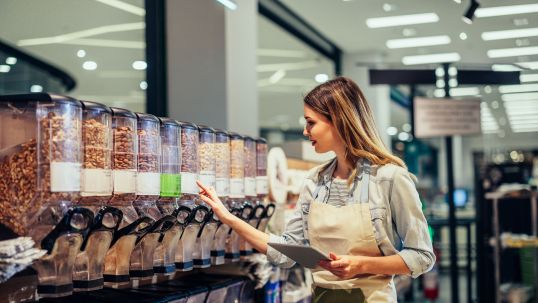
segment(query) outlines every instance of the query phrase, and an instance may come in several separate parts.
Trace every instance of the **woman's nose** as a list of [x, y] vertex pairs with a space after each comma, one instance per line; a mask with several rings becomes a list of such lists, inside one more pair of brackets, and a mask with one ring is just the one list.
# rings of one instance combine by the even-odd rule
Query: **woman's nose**
[[308, 137], [308, 132], [306, 126], [303, 128], [303, 135], [307, 137]]

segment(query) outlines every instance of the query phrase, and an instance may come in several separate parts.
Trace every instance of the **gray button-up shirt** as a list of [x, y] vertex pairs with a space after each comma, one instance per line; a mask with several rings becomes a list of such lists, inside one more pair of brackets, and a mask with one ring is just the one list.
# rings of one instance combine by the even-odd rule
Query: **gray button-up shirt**
[[[404, 168], [391, 164], [380, 166], [373, 165], [369, 183], [369, 200], [373, 227], [377, 243], [383, 255], [387, 256], [396, 254], [400, 255], [410, 270], [413, 279], [432, 268], [435, 262], [435, 258], [426, 220], [422, 212], [420, 199], [411, 175]], [[326, 197], [333, 185], [331, 181], [332, 175], [336, 166], [335, 158], [330, 163], [316, 167], [310, 170], [302, 187], [296, 209], [282, 236], [270, 234], [269, 242], [296, 244], [304, 244], [308, 238], [308, 231], [305, 223], [308, 215], [309, 205], [314, 199], [313, 194], [317, 187], [321, 186], [317, 199], [336, 206], [348, 203], [359, 203], [360, 191], [362, 184], [361, 177], [352, 195], [353, 199], [347, 199], [340, 201], [331, 196]], [[283, 267], [292, 267], [295, 262], [269, 246], [267, 252], [268, 260], [276, 265]]]

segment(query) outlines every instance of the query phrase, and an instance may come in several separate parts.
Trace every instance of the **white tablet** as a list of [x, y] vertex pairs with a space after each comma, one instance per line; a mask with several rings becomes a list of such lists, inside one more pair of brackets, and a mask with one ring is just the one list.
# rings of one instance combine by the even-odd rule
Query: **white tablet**
[[309, 246], [288, 244], [274, 243], [269, 243], [267, 244], [285, 255], [290, 258], [304, 267], [312, 269], [318, 267], [318, 263], [322, 260], [330, 260], [328, 254], [322, 252], [318, 249], [314, 247]]

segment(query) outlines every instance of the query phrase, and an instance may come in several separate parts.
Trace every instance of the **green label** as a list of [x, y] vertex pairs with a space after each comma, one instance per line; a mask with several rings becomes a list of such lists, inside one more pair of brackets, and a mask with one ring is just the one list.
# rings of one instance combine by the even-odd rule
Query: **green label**
[[181, 193], [181, 176], [178, 174], [168, 174], [162, 173], [161, 176], [161, 180], [160, 195], [163, 197], [179, 197]]

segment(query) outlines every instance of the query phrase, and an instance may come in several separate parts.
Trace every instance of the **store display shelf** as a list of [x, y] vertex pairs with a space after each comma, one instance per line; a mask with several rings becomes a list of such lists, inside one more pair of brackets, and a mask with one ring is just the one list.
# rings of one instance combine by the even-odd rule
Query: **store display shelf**
[[[503, 233], [501, 236], [501, 247], [504, 249], [534, 248], [538, 248], [538, 237], [530, 235], [523, 234], [519, 234]], [[492, 247], [496, 245], [496, 241], [495, 237], [491, 237], [489, 242]]]

